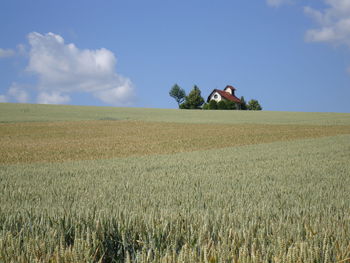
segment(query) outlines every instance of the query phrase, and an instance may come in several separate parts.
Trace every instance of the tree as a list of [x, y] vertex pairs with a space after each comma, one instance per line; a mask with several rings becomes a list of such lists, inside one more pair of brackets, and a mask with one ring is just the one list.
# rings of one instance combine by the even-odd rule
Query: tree
[[226, 103], [226, 108], [229, 110], [236, 110], [237, 108], [237, 104], [235, 102], [227, 100]]
[[217, 107], [218, 109], [222, 110], [226, 110], [227, 109], [226, 102], [223, 100], [222, 100], [218, 102]]
[[209, 105], [209, 109], [212, 110], [216, 110], [218, 107], [217, 102], [214, 100], [210, 100]]
[[186, 96], [185, 102], [186, 106], [190, 109], [200, 109], [202, 104], [204, 103], [204, 99], [202, 98], [200, 89], [195, 85], [187, 97]]
[[171, 88], [170, 92], [169, 90], [169, 95], [175, 99], [178, 104], [179, 108], [182, 102], [184, 102], [186, 95], [185, 91], [176, 84]]
[[241, 99], [240, 109], [243, 110], [247, 110], [247, 105], [245, 101], [243, 96], [241, 96], [240, 101]]
[[258, 101], [253, 99], [252, 99], [248, 102], [248, 106], [247, 106], [249, 110], [262, 110], [262, 108]]

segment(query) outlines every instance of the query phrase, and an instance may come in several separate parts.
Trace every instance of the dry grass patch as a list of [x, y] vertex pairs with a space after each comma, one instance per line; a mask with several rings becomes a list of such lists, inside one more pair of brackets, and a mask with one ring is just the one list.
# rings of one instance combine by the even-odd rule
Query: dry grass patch
[[243, 145], [293, 140], [307, 138], [313, 138], [343, 134], [350, 134], [350, 126], [323, 126], [301, 125], [270, 125], [248, 124], [233, 125], [225, 124], [197, 124], [167, 123], [132, 121], [82, 121], [78, 122], [23, 123], [0, 124], [0, 163], [5, 164], [41, 162], [60, 162], [74, 160], [88, 160], [156, 154], [162, 154], [229, 147]]

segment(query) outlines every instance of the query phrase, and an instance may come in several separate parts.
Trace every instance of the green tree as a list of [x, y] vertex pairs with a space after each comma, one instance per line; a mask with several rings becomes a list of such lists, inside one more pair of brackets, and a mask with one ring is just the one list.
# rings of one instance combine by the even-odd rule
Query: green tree
[[218, 107], [217, 102], [214, 100], [210, 100], [209, 105], [209, 109], [212, 110], [216, 110]]
[[202, 98], [200, 89], [195, 85], [187, 97], [186, 96], [185, 102], [186, 106], [190, 109], [200, 109], [202, 104], [204, 103], [204, 99]]
[[217, 107], [218, 109], [222, 110], [226, 110], [227, 109], [226, 102], [223, 100], [222, 100], [218, 102]]
[[253, 99], [252, 99], [248, 102], [248, 106], [247, 106], [249, 110], [262, 110], [262, 108], [258, 101]]
[[236, 110], [237, 108], [237, 104], [235, 102], [227, 100], [226, 103], [226, 108], [229, 110]]
[[175, 99], [178, 104], [179, 108], [182, 101], [183, 103], [186, 97], [186, 94], [184, 90], [179, 86], [176, 83], [171, 89], [169, 92], [169, 95]]
[[241, 99], [240, 109], [243, 110], [247, 110], [247, 105], [243, 96], [241, 96], [240, 101]]

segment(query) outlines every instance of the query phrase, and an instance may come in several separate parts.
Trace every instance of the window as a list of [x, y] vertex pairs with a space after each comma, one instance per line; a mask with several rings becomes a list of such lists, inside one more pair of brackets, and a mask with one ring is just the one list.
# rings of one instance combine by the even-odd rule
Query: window
[[214, 99], [217, 99], [218, 97], [218, 95], [216, 93], [214, 96]]

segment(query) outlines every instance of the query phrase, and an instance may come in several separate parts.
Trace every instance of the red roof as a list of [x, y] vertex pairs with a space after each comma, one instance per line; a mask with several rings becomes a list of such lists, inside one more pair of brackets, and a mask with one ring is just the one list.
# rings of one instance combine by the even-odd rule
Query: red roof
[[215, 92], [219, 93], [222, 97], [230, 101], [231, 101], [238, 103], [242, 103], [240, 102], [242, 101], [235, 96], [230, 94], [230, 93], [220, 90], [216, 89], [215, 88], [209, 96], [207, 100], [207, 102], [209, 102], [211, 95]]

